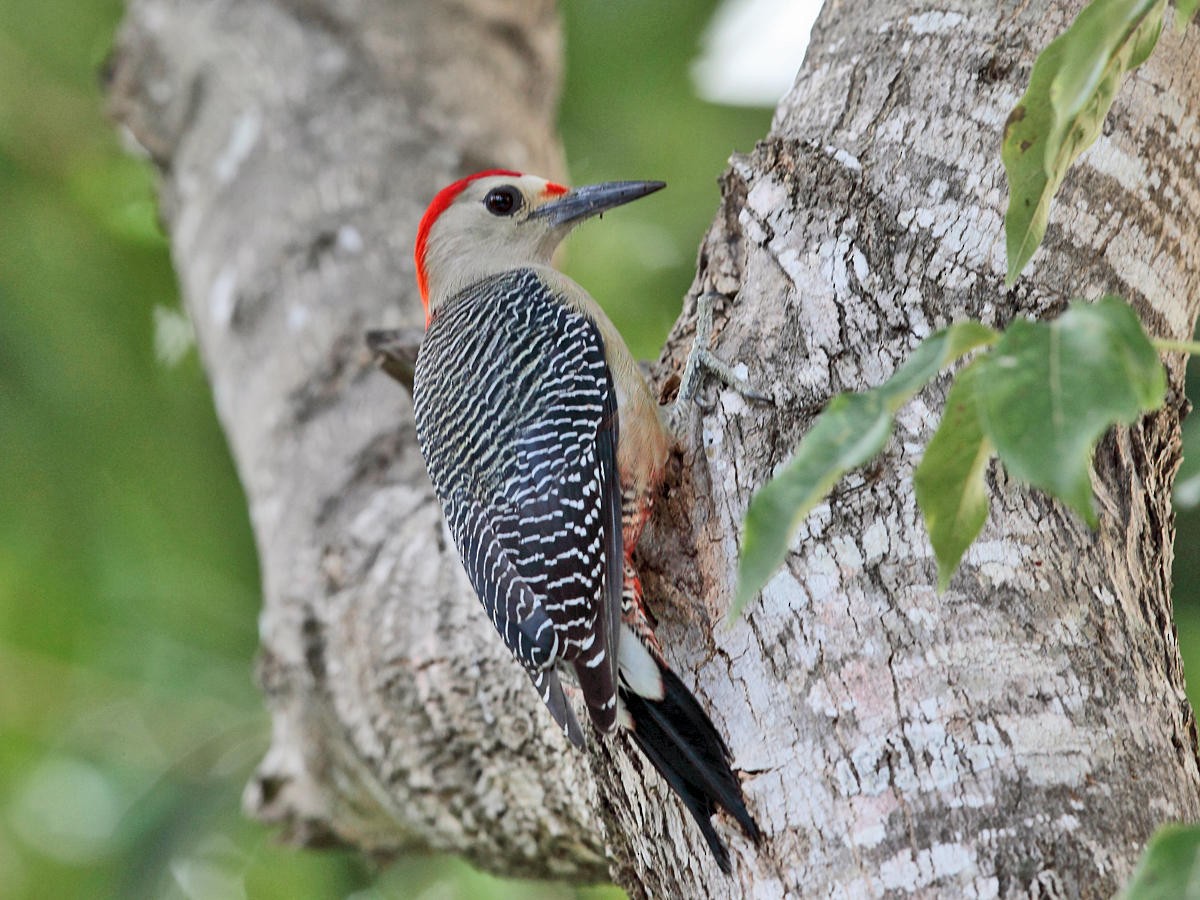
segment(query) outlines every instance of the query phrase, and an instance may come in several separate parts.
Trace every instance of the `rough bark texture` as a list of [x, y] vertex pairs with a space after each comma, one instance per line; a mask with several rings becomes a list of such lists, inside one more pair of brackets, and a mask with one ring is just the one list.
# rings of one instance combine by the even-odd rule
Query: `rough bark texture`
[[[724, 358], [753, 362], [752, 377], [776, 402], [753, 406], [728, 391], [691, 422], [677, 479], [640, 549], [669, 657], [727, 735], [767, 843], [755, 850], [728, 827], [736, 876], [722, 878], [678, 803], [625, 741], [594, 742], [590, 757], [571, 752], [478, 610], [447, 540], [415, 446], [404, 394], [371, 368], [361, 348], [364, 327], [417, 322], [409, 256], [413, 228], [432, 185], [493, 161], [554, 175], [562, 168], [551, 126], [558, 61], [557, 27], [549, 5], [481, 0], [450, 4], [139, 0], [131, 5], [114, 72], [113, 107], [164, 168], [164, 206], [181, 280], [252, 508], [264, 574], [262, 681], [276, 726], [271, 747], [247, 793], [247, 808], [305, 842], [338, 839], [379, 854], [426, 846], [460, 851], [498, 873], [615, 879], [638, 896], [1109, 896], [1121, 883], [1157, 823], [1200, 815], [1194, 719], [1186, 700], [1168, 593], [1174, 533], [1168, 492], [1178, 460], [1183, 360], [1168, 361], [1173, 391], [1165, 410], [1104, 439], [1097, 454], [1098, 533], [994, 467], [991, 522], [943, 596], [909, 485], [945, 392], [935, 386], [906, 408], [880, 463], [845, 479], [807, 520], [785, 568], [733, 629], [718, 626], [731, 593], [739, 523], [751, 493], [781, 461], [832, 393], [877, 384], [933, 329], [968, 314], [1000, 327], [1018, 314], [1053, 315], [1072, 297], [1118, 291], [1133, 301], [1154, 334], [1189, 336], [1200, 300], [1200, 202], [1193, 156], [1200, 141], [1197, 31], [1164, 34], [1158, 50], [1123, 88], [1104, 135], [1064, 185], [1045, 245], [1015, 290], [1003, 290], [1001, 129], [1037, 54], [1081, 4], [944, 2], [937, 11], [900, 2], [841, 1], [819, 20], [804, 68], [765, 141], [724, 175], [722, 206], [701, 250], [696, 286], [730, 297], [717, 348]], [[691, 316], [686, 312], [659, 369], [665, 375], [681, 364]]]
[[264, 581], [260, 678], [275, 723], [272, 745], [244, 799], [249, 810], [302, 842], [342, 841], [381, 855], [424, 846], [469, 853], [482, 865], [500, 871], [599, 879], [608, 874], [587, 763], [565, 750], [475, 602], [447, 537], [415, 441], [407, 398], [373, 363], [362, 338], [367, 327], [420, 324], [411, 251], [417, 221], [436, 186], [499, 161], [556, 178], [564, 169], [554, 124], [561, 69], [560, 35], [553, 3], [512, 0], [425, 3], [238, 0], [132, 2], [112, 66], [111, 105], [164, 171], [162, 204], [183, 291], [251, 508]]

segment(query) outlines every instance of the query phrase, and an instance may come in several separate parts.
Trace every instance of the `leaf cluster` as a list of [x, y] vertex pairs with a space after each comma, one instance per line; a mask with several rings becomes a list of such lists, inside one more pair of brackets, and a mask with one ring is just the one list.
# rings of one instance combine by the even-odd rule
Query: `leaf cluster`
[[[1089, 473], [1095, 443], [1112, 424], [1129, 423], [1164, 402], [1166, 379], [1154, 345], [1130, 307], [1119, 297], [1107, 296], [1092, 304], [1076, 302], [1054, 322], [1015, 321], [1002, 335], [976, 322], [959, 322], [927, 339], [887, 382], [866, 392], [836, 395], [800, 443], [792, 459], [752, 498], [745, 520], [737, 587], [731, 614], [735, 618], [783, 562], [801, 521], [847, 471], [867, 462], [884, 448], [897, 409], [944, 369], [975, 349], [987, 348], [953, 377], [943, 417], [914, 475], [914, 488], [937, 559], [939, 589], [947, 586], [962, 557], [984, 526], [988, 510], [986, 471], [996, 456], [1014, 477], [1061, 499], [1094, 527], [1096, 523]], [[1052, 200], [1069, 167], [1098, 136], [1122, 78], [1150, 55], [1165, 24], [1166, 0], [1095, 0], [1037, 57], [1027, 90], [1006, 122], [1001, 153], [1011, 189], [1005, 224], [1009, 284], [1013, 284], [1042, 241]], [[1176, 5], [1176, 27], [1185, 27], [1200, 0], [1179, 0]], [[1158, 342], [1159, 349], [1192, 349], [1188, 346]]]
[[1002, 334], [972, 320], [958, 323], [927, 338], [890, 379], [872, 390], [835, 396], [802, 440], [790, 462], [753, 497], [746, 518], [734, 616], [754, 596], [782, 563], [798, 525], [843, 474], [873, 458], [884, 447], [898, 409], [944, 369], [974, 350], [984, 350], [954, 376], [940, 423], [914, 475], [914, 485], [938, 563], [939, 587], [945, 588], [965, 552], [984, 526], [988, 510], [986, 473], [990, 460], [997, 455], [1013, 476], [1062, 499], [1092, 525], [1096, 522], [1089, 476], [1092, 450], [1103, 433], [1114, 422], [1128, 423], [1164, 402], [1167, 379], [1156, 350], [1132, 309], [1118, 297], [1108, 296], [1094, 304], [1076, 303], [1054, 322], [1017, 321]]

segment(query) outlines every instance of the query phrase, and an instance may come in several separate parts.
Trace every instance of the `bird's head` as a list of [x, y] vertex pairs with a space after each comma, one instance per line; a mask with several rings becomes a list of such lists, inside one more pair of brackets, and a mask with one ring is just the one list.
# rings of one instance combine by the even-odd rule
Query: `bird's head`
[[420, 221], [415, 247], [416, 275], [428, 322], [439, 304], [467, 286], [488, 276], [528, 265], [548, 265], [557, 246], [576, 225], [583, 220], [663, 188], [664, 182], [611, 182], [570, 189], [537, 176], [493, 168], [454, 182], [437, 193]]

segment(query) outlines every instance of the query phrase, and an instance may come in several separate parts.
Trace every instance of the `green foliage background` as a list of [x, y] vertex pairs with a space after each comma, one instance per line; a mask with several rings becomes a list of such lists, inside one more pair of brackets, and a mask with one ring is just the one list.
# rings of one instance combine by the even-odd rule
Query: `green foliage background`
[[[561, 886], [497, 881], [444, 857], [405, 858], [380, 874], [348, 852], [296, 852], [273, 843], [269, 830], [240, 817], [240, 790], [267, 744], [268, 722], [250, 675], [257, 642], [258, 572], [245, 506], [195, 353], [168, 367], [154, 355], [155, 309], [179, 306], [166, 243], [155, 223], [152, 175], [122, 151], [102, 111], [98, 74], [123, 7], [118, 0], [0, 0], [0, 895], [13, 898], [178, 897], [322, 898], [326, 897], [557, 898], [577, 895]], [[567, 0], [568, 77], [561, 122], [575, 184], [613, 178], [664, 178], [671, 189], [585, 230], [570, 246], [569, 269], [605, 304], [640, 356], [654, 357], [690, 281], [698, 242], [717, 206], [716, 178], [731, 151], [749, 149], [768, 127], [770, 111], [720, 109], [695, 99], [686, 72], [714, 1]], [[1176, 603], [1189, 670], [1200, 664], [1190, 649], [1200, 646], [1200, 558], [1191, 553], [1200, 517], [1180, 518]], [[619, 279], [609, 263], [623, 259]]]

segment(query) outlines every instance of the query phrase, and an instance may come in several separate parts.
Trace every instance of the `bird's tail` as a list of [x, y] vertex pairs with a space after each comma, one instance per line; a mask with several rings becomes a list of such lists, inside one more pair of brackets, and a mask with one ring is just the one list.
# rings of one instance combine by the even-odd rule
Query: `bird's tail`
[[747, 810], [740, 783], [730, 766], [731, 757], [723, 739], [696, 699], [678, 677], [661, 661], [656, 660], [663, 690], [653, 692], [659, 699], [636, 692], [626, 683], [622, 684], [621, 699], [629, 718], [625, 722], [639, 748], [680, 798], [696, 821], [720, 867], [727, 875], [732, 871], [728, 851], [710, 820], [718, 807], [724, 808], [738, 823], [747, 836], [756, 843], [762, 838], [759, 828]]

